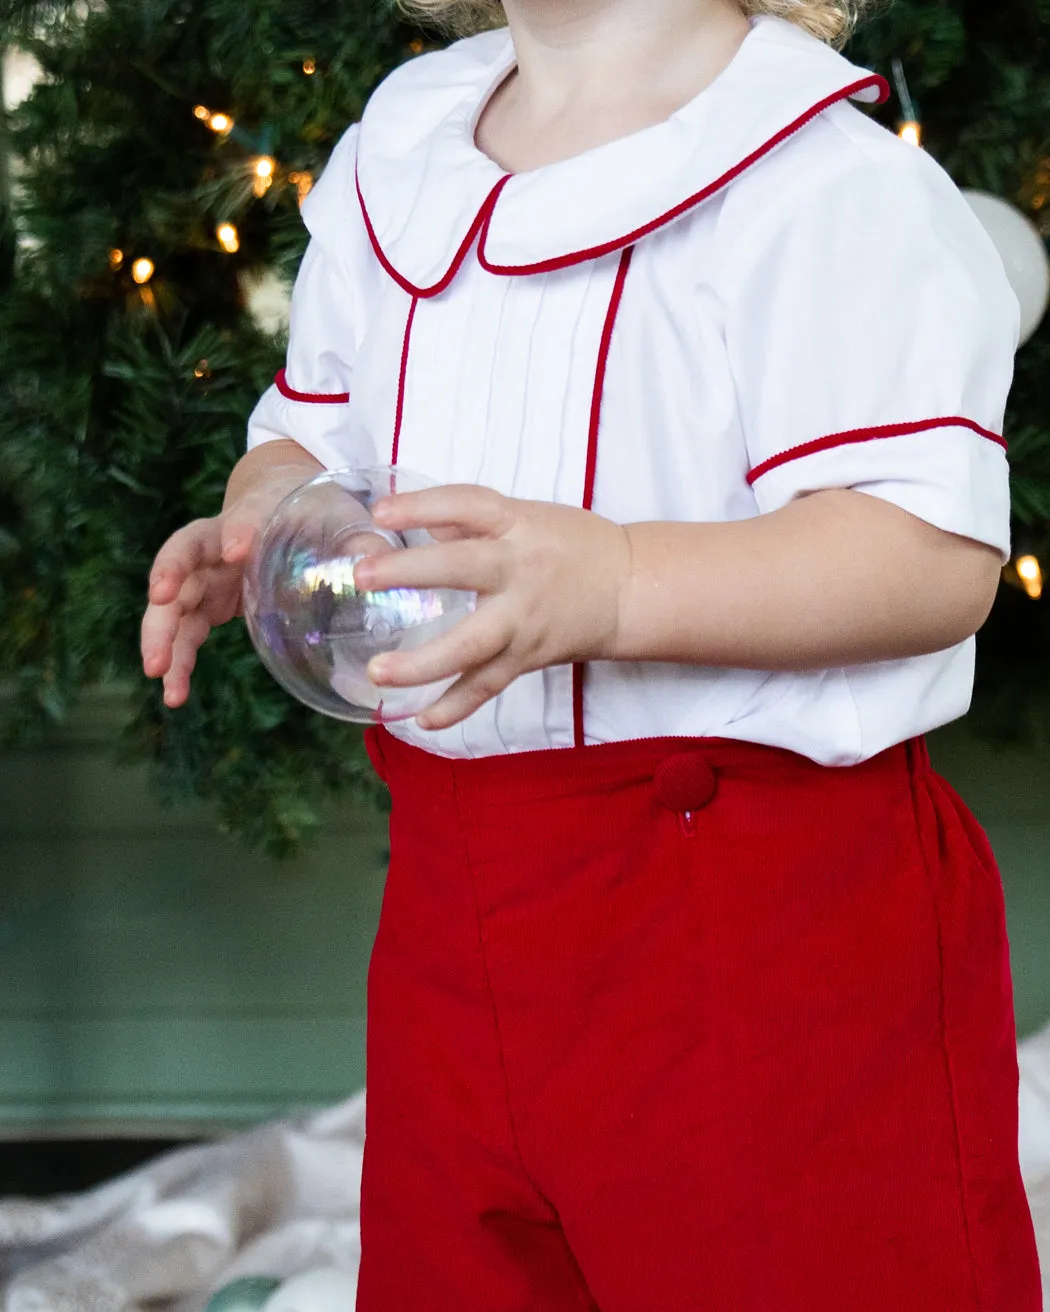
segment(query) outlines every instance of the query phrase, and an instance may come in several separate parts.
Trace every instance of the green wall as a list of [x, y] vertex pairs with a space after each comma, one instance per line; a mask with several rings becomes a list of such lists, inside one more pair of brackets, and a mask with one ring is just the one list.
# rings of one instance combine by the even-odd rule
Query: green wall
[[[367, 958], [380, 907], [386, 842], [384, 817], [348, 806], [333, 812], [319, 847], [301, 860], [280, 867], [216, 833], [206, 812], [161, 810], [148, 792], [143, 771], [113, 764], [112, 743], [119, 707], [118, 693], [94, 694], [70, 726], [45, 747], [0, 755], [0, 1137], [40, 1133], [197, 1133], [342, 1099], [364, 1082], [364, 995]], [[992, 836], [1004, 872], [1013, 945], [1019, 1028], [1026, 1033], [1050, 1018], [1050, 760], [1015, 752], [1000, 754], [974, 743], [965, 731], [955, 727], [930, 741], [936, 763], [968, 800]]]

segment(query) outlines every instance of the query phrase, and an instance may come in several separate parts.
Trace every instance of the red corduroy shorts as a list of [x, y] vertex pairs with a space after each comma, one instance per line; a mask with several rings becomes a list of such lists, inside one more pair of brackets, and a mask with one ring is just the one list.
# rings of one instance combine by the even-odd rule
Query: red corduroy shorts
[[915, 741], [850, 769], [825, 769], [789, 752], [720, 740], [660, 740], [452, 763], [376, 732], [369, 736], [374, 761], [393, 792], [391, 869], [369, 979], [367, 1139], [363, 1182], [361, 1312], [1035, 1312], [1041, 1304], [1034, 1238], [1017, 1162], [1017, 1065], [1001, 881], [984, 833]]

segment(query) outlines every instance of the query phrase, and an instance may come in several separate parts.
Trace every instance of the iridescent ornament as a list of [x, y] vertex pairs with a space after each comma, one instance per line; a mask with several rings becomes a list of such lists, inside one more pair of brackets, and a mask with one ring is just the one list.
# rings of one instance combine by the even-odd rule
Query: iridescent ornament
[[424, 529], [393, 533], [376, 525], [371, 512], [377, 501], [388, 495], [433, 487], [429, 480], [399, 468], [337, 470], [317, 477], [282, 501], [260, 535], [245, 573], [244, 610], [250, 636], [266, 668], [286, 690], [312, 709], [341, 720], [359, 723], [385, 723], [412, 718], [435, 703], [455, 680], [455, 676], [414, 688], [378, 688], [368, 677], [368, 663], [379, 653], [412, 651], [445, 634], [475, 609], [476, 594], [447, 588], [364, 591], [355, 584], [355, 566], [366, 557], [425, 545], [435, 541]]

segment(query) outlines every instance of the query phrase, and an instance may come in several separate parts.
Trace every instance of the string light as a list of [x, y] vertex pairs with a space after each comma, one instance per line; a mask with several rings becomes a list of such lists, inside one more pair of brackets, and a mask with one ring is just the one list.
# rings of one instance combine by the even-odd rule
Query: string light
[[315, 75], [317, 67], [316, 62], [313, 58], [305, 58], [302, 66], [304, 75], [310, 76]]
[[276, 160], [266, 154], [256, 158], [253, 162], [254, 181], [253, 188], [255, 195], [259, 197], [264, 196], [273, 183], [276, 166]]
[[910, 93], [902, 62], [898, 57], [892, 61], [892, 70], [904, 120], [898, 134], [902, 140], [916, 147], [922, 147], [922, 130], [920, 118]]
[[207, 359], [201, 359], [194, 370], [194, 376], [198, 379], [202, 379], [210, 377], [211, 373]]
[[296, 187], [299, 204], [301, 205], [314, 186], [313, 175], [307, 171], [288, 173], [288, 182]]
[[219, 224], [216, 230], [217, 239], [226, 253], [231, 254], [236, 253], [240, 247], [239, 235], [236, 227], [230, 223]]
[[[262, 154], [250, 159], [250, 171], [253, 193], [260, 199], [270, 190], [277, 178], [279, 164], [272, 155]], [[220, 112], [212, 112], [206, 105], [198, 104], [193, 109], [194, 116], [218, 134], [226, 134], [234, 130], [235, 124], [231, 115]], [[314, 176], [306, 170], [287, 174], [288, 182], [296, 187], [298, 201], [301, 205], [314, 186]], [[239, 250], [240, 244], [239, 234], [233, 224], [225, 223], [216, 228], [216, 234], [223, 249], [232, 254]], [[312, 76], [317, 70], [317, 62], [311, 56], [303, 60], [303, 72]]]
[[136, 260], [132, 266], [132, 276], [135, 282], [141, 286], [143, 286], [149, 282], [153, 276], [155, 271], [155, 265], [150, 259], [143, 257]]
[[114, 248], [109, 251], [109, 263], [111, 270], [116, 271], [122, 267], [125, 259], [124, 252], [118, 248]]
[[1044, 577], [1040, 562], [1035, 556], [1027, 555], [1018, 559], [1015, 568], [1028, 596], [1034, 600], [1039, 600], [1042, 596], [1044, 584]]
[[213, 112], [201, 103], [194, 107], [193, 112], [197, 119], [207, 124], [210, 129], [218, 134], [228, 133], [234, 126], [234, 120], [227, 114], [220, 112]]

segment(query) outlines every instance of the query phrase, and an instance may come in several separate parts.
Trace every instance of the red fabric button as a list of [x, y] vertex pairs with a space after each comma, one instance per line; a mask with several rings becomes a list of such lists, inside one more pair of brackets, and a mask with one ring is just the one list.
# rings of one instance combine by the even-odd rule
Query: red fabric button
[[654, 787], [658, 800], [672, 811], [683, 813], [702, 809], [712, 800], [717, 790], [717, 776], [701, 753], [683, 753], [669, 757], [660, 764], [654, 776]]

